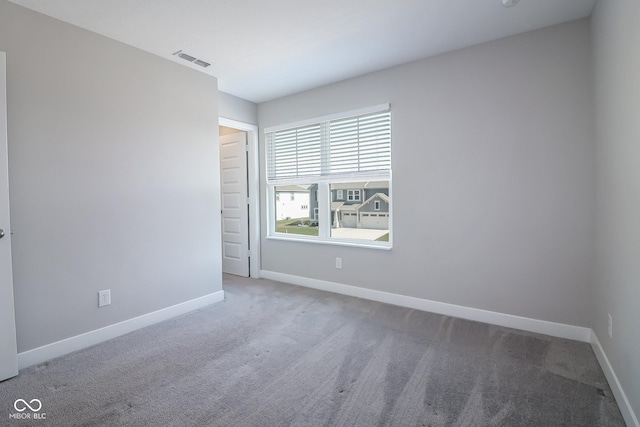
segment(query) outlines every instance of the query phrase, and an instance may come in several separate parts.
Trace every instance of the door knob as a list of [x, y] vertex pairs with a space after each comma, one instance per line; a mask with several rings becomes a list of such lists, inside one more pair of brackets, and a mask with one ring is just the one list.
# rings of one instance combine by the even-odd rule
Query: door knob
[[4, 237], [5, 233], [3, 229], [0, 229], [0, 239]]

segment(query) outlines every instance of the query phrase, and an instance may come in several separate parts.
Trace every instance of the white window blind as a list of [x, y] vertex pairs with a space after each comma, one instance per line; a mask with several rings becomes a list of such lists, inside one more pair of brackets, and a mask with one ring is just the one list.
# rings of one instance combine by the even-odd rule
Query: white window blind
[[348, 117], [335, 119], [298, 127], [273, 131], [266, 134], [267, 150], [267, 180], [271, 183], [289, 179], [303, 178], [313, 180], [335, 176], [354, 176], [389, 171], [391, 167], [391, 116], [388, 110]]
[[321, 138], [320, 125], [316, 124], [299, 128], [284, 130], [267, 134], [268, 176], [269, 180], [321, 175]]
[[390, 111], [339, 120], [330, 122], [330, 162], [329, 169], [332, 174], [352, 173], [389, 170], [391, 165], [391, 138]]

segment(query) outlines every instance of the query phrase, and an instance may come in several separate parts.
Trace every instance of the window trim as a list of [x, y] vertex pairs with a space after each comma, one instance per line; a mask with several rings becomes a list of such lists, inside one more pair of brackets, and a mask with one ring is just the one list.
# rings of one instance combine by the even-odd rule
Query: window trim
[[390, 111], [390, 103], [384, 103], [378, 105], [352, 110], [346, 112], [327, 115], [322, 116], [306, 120], [299, 121], [273, 126], [266, 127], [264, 130], [264, 134], [275, 132], [282, 130], [300, 127], [319, 123], [320, 122], [324, 122], [346, 118], [352, 116], [356, 116], [381, 112], [386, 110]]
[[355, 247], [367, 249], [384, 250], [390, 251], [393, 248], [391, 244], [391, 236], [389, 242], [384, 242], [361, 240], [337, 239], [336, 238], [330, 239], [322, 239], [315, 236], [310, 236], [278, 233], [275, 235], [267, 235], [266, 240], [273, 240], [293, 242], [327, 245], [351, 247]]
[[[266, 239], [302, 242], [316, 244], [324, 244], [386, 250], [391, 250], [393, 246], [393, 215], [392, 211], [393, 203], [390, 203], [387, 215], [389, 219], [389, 242], [331, 237], [331, 205], [332, 201], [331, 192], [331, 184], [368, 181], [388, 181], [390, 199], [392, 195], [392, 161], [386, 170], [361, 171], [352, 173], [321, 176], [300, 176], [293, 178], [282, 178], [270, 180], [267, 175], [268, 164], [265, 164], [264, 176], [267, 192], [267, 209], [265, 213], [267, 220], [267, 228]], [[317, 185], [314, 191], [315, 195], [310, 195], [310, 200], [318, 202], [312, 220], [317, 221], [319, 230], [318, 236], [279, 233], [275, 232], [275, 197], [274, 193], [276, 186], [289, 184], [302, 185]], [[267, 127], [263, 131], [266, 139], [268, 134], [279, 131], [317, 124], [322, 124], [326, 122], [388, 111], [391, 115], [390, 103], [386, 103], [373, 106], [280, 125]], [[336, 200], [356, 202], [362, 203], [364, 199], [362, 189], [353, 190], [358, 197], [348, 201], [348, 195], [343, 192], [343, 197], [339, 198], [336, 192]], [[391, 138], [393, 142], [393, 128], [390, 127]], [[330, 219], [321, 221], [322, 216]], [[264, 161], [269, 162], [268, 154]]]
[[351, 201], [355, 202], [362, 201], [361, 192], [361, 190], [357, 189], [355, 190], [347, 190], [347, 201]]
[[[278, 186], [274, 184], [267, 184], [267, 192], [275, 192], [272, 197], [267, 196], [267, 232], [266, 239], [271, 240], [276, 240], [289, 241], [357, 247], [373, 249], [391, 250], [393, 246], [393, 203], [389, 203], [389, 211], [385, 213], [388, 218], [389, 224], [389, 242], [380, 241], [331, 237], [331, 220], [325, 221], [320, 221], [320, 217], [324, 214], [328, 219], [331, 214], [331, 183], [325, 182], [321, 183], [300, 181], [298, 185], [318, 185], [314, 191], [318, 196], [318, 206], [314, 208], [313, 216], [310, 219], [318, 222], [318, 236], [279, 233], [275, 231], [276, 217], [275, 188]], [[381, 180], [378, 176], [368, 178], [364, 177], [358, 178], [358, 182], [363, 181], [377, 181]], [[392, 198], [392, 178], [390, 173], [388, 179], [382, 179], [388, 181], [389, 189], [389, 197]], [[333, 183], [348, 183], [349, 181], [338, 180]]]

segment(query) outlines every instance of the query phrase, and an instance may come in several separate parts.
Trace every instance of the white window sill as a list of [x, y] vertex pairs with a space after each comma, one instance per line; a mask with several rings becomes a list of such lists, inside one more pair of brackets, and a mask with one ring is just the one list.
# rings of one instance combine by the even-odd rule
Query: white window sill
[[296, 237], [281, 235], [269, 235], [265, 237], [268, 240], [274, 240], [294, 242], [299, 242], [317, 244], [340, 246], [356, 247], [369, 249], [384, 250], [390, 251], [393, 245], [389, 242], [374, 243], [373, 241], [359, 241], [340, 239], [323, 239], [312, 236]]

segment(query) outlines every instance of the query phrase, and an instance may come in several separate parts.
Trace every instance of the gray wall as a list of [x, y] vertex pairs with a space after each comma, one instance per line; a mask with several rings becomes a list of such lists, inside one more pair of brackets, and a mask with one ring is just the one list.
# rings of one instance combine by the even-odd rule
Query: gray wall
[[[595, 285], [595, 309], [591, 318], [592, 325], [636, 414], [640, 416], [640, 342], [637, 329], [640, 324], [640, 236], [640, 115], [640, 53], [639, 49], [640, 31], [637, 20], [640, 15], [640, 2], [624, 0], [599, 1], [592, 18], [592, 31], [596, 88], [597, 184], [597, 247], [598, 263]], [[607, 330], [609, 312], [613, 319], [613, 337], [609, 338]]]
[[257, 104], [251, 102], [220, 91], [218, 94], [219, 98], [219, 115], [224, 118], [238, 121], [254, 125], [257, 125], [258, 121], [257, 112]]
[[[591, 129], [591, 94], [589, 21], [582, 20], [492, 42], [408, 64], [258, 105], [260, 128], [387, 102], [391, 102], [393, 130], [393, 249], [389, 251], [320, 245], [262, 239], [262, 269], [271, 271], [334, 282], [549, 321], [585, 326], [589, 324], [590, 291], [592, 284], [594, 205], [594, 146]], [[335, 257], [342, 257], [343, 269], [335, 270]]]
[[[7, 51], [9, 162], [17, 336], [21, 352], [221, 290], [219, 175], [217, 140], [218, 97], [215, 78], [0, 0], [0, 50]], [[97, 309], [97, 291], [111, 288], [113, 305]]]

